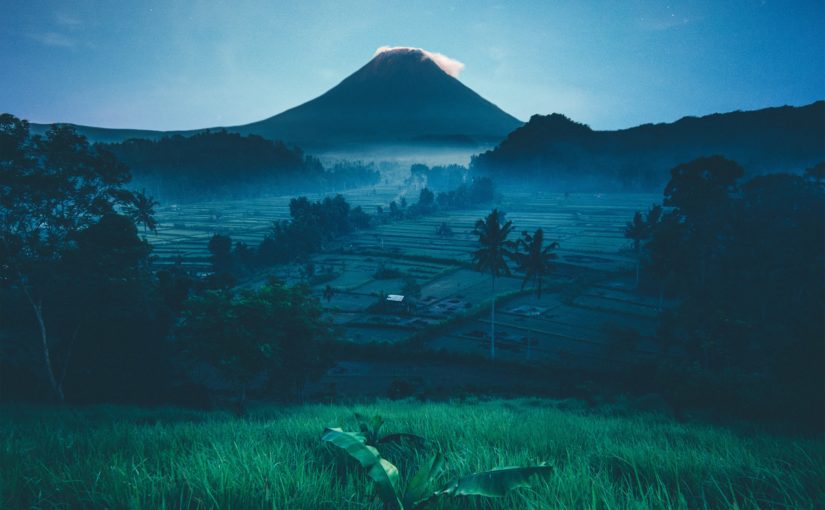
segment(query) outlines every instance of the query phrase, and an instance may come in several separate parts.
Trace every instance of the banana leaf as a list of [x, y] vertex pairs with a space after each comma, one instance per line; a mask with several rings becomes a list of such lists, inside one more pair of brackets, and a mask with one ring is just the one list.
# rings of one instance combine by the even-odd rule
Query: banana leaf
[[367, 475], [375, 482], [378, 493], [382, 500], [388, 508], [394, 508], [403, 509], [398, 490], [399, 476], [397, 468], [391, 463], [380, 457], [378, 450], [364, 443], [365, 439], [363, 435], [358, 433], [346, 432], [339, 428], [326, 428], [322, 436], [322, 440], [330, 443], [343, 450], [358, 462], [367, 471]]
[[414, 508], [420, 503], [424, 501], [423, 497], [428, 491], [430, 484], [436, 478], [444, 471], [446, 459], [439, 451], [434, 456], [418, 470], [408, 483], [404, 496], [404, 501], [405, 507], [410, 507]]
[[534, 467], [510, 467], [500, 468], [489, 471], [476, 473], [456, 479], [444, 489], [438, 491], [433, 495], [502, 497], [513, 488], [529, 487], [529, 479], [535, 475], [548, 476], [552, 471], [552, 466], [542, 464]]

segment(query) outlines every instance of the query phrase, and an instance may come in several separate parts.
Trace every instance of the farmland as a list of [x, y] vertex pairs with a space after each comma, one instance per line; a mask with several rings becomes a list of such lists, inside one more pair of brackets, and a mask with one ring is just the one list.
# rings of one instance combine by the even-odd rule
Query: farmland
[[[554, 363], [604, 370], [619, 370], [627, 363], [660, 354], [654, 339], [660, 302], [654, 297], [637, 294], [633, 280], [634, 252], [621, 230], [636, 210], [645, 210], [659, 198], [652, 194], [581, 193], [571, 194], [504, 189], [496, 203], [482, 209], [441, 211], [425, 217], [400, 220], [356, 231], [324, 247], [324, 251], [312, 257], [315, 278], [308, 278], [299, 263], [275, 267], [241, 280], [240, 287], [256, 287], [271, 274], [290, 282], [309, 281], [333, 323], [340, 327], [342, 339], [359, 344], [401, 343], [412, 338], [423, 339], [427, 349], [481, 357], [489, 353], [491, 282], [489, 276], [475, 271], [468, 265], [478, 240], [472, 233], [474, 223], [495, 206], [505, 211], [518, 233], [543, 228], [548, 241], [558, 241], [557, 262], [545, 282], [547, 289], [540, 299], [523, 287], [519, 273], [496, 281], [498, 358], [504, 361], [534, 365]], [[208, 238], [214, 233], [224, 234], [255, 247], [276, 220], [289, 218], [289, 196], [252, 199], [162, 206], [158, 212], [159, 232], [149, 235], [158, 265], [178, 262], [198, 271], [209, 271]], [[371, 213], [404, 196], [412, 204], [419, 192], [396, 181], [343, 193], [349, 203]], [[341, 379], [352, 380], [373, 375], [377, 365], [342, 361], [317, 387], [341, 386]], [[399, 311], [376, 306], [386, 294], [405, 294], [411, 281], [415, 283], [417, 296], [407, 296], [414, 304]], [[433, 367], [409, 366], [387, 369], [386, 383]], [[451, 235], [436, 235], [436, 230], [443, 222], [451, 227]], [[327, 285], [333, 289], [332, 295], [321, 297]]]

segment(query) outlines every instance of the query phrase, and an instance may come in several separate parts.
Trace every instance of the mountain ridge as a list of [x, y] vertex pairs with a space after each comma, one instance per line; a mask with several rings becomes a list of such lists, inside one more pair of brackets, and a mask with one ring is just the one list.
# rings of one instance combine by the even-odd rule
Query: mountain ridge
[[700, 117], [688, 116], [671, 123], [645, 124], [620, 130], [597, 131], [559, 114], [532, 116], [526, 124], [513, 131], [493, 149], [475, 156], [470, 164], [474, 171], [491, 174], [550, 179], [568, 183], [585, 179], [604, 178], [630, 185], [657, 187], [666, 179], [668, 170], [678, 164], [698, 157], [716, 154], [735, 160], [754, 173], [802, 169], [825, 159], [825, 101], [820, 100], [808, 105], [772, 107], [757, 110], [716, 113]]

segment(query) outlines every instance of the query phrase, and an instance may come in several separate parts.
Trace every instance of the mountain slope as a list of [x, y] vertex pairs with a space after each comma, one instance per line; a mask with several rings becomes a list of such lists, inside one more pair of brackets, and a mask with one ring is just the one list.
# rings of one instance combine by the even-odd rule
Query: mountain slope
[[322, 96], [263, 121], [230, 129], [275, 139], [282, 139], [310, 145], [316, 142], [402, 142], [445, 139], [465, 138], [497, 142], [522, 123], [479, 95], [445, 72], [421, 51], [410, 49], [397, 49], [378, 54], [367, 64]]
[[[216, 129], [221, 129], [242, 134], [254, 134], [273, 140], [279, 140], [308, 147], [327, 147], [339, 144], [432, 143], [464, 144], [497, 142], [522, 123], [476, 93], [440, 68], [424, 51], [415, 49], [393, 49], [378, 54], [359, 70], [319, 97], [267, 119], [249, 124]], [[118, 142], [130, 138], [156, 139], [170, 135], [190, 136], [206, 130], [179, 131], [171, 132], [109, 129], [76, 125], [79, 131], [95, 141]], [[48, 125], [32, 125], [33, 132], [44, 132]]]
[[701, 156], [717, 154], [737, 161], [751, 173], [800, 170], [825, 159], [825, 100], [797, 108], [786, 106], [745, 112], [741, 111], [697, 117], [686, 117], [670, 124], [648, 124], [618, 131], [594, 131], [559, 114], [532, 117], [528, 123], [514, 131], [494, 149], [474, 157], [471, 166], [475, 172], [546, 179], [569, 185], [590, 180], [590, 184], [606, 180], [631, 187], [658, 187], [666, 181], [673, 166]]

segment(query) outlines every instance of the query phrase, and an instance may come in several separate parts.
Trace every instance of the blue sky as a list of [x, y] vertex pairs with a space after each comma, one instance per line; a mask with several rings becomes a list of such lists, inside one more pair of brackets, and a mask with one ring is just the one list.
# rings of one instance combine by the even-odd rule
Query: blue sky
[[308, 0], [300, 2], [252, 1], [24, 1], [0, 0], [0, 110], [37, 122], [63, 121], [96, 126], [156, 129], [182, 129], [247, 123], [271, 116], [323, 93], [368, 61], [379, 46], [415, 46], [446, 55], [465, 64], [458, 79], [523, 121], [533, 114], [559, 112], [598, 129], [615, 129], [643, 123], [673, 121], [683, 116], [787, 104], [802, 105], [825, 97], [825, 1], [806, 2], [754, 1], [653, 2], [645, 1], [401, 2], [388, 0], [359, 2]]

